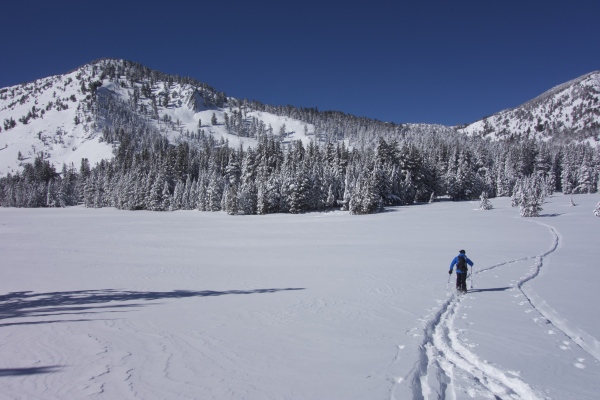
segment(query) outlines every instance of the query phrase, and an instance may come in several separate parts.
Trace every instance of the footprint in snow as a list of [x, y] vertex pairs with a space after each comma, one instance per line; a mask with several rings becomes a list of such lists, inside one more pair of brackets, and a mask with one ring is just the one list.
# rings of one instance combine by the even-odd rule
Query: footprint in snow
[[570, 350], [570, 346], [569, 348], [570, 342], [568, 341], [562, 341], [559, 345], [558, 347], [563, 350], [565, 351]]

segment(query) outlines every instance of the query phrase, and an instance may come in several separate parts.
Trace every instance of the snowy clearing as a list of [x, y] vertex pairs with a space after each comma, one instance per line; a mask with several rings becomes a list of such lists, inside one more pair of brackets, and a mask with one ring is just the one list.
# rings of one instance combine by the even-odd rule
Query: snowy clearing
[[[456, 399], [595, 399], [600, 388], [600, 301], [598, 261], [600, 220], [592, 214], [599, 195], [572, 195], [577, 206], [570, 206], [569, 197], [558, 194], [548, 199], [539, 218], [521, 219], [508, 198], [491, 199], [494, 209], [480, 212], [478, 202], [442, 203], [390, 208], [383, 214], [354, 216], [341, 212], [232, 217], [223, 213], [120, 211], [112, 209], [0, 209], [0, 399]], [[447, 272], [450, 261], [463, 247], [475, 264], [467, 295], [456, 296]]]

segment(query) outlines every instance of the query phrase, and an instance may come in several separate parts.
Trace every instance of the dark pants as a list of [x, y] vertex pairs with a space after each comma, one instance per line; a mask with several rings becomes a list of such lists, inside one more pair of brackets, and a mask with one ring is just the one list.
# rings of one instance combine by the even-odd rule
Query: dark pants
[[465, 271], [465, 273], [458, 273], [457, 271], [456, 275], [457, 279], [456, 280], [456, 287], [458, 291], [466, 292], [467, 290], [467, 286], [466, 282], [467, 276], [468, 275]]

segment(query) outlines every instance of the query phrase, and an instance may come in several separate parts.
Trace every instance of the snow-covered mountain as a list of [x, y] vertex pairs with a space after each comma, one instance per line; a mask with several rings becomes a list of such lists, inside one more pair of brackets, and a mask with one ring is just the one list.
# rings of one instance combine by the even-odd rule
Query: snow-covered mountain
[[517, 139], [523, 137], [535, 137], [544, 139], [553, 138], [558, 139], [562, 137], [571, 140], [591, 140], [598, 141], [600, 132], [600, 71], [595, 71], [555, 87], [522, 105], [512, 109], [505, 110], [471, 124], [460, 130], [471, 135], [489, 136], [494, 139]]
[[111, 132], [122, 126], [133, 126], [137, 129], [157, 132], [166, 137], [173, 143], [188, 139], [201, 131], [218, 139], [228, 140], [231, 146], [252, 146], [256, 141], [248, 131], [261, 129], [285, 136], [285, 140], [310, 140], [308, 136], [315, 131], [313, 126], [298, 120], [249, 109], [243, 102], [226, 96], [207, 85], [193, 79], [167, 75], [135, 63], [122, 60], [104, 59], [83, 66], [66, 74], [53, 76], [28, 83], [0, 89], [0, 176], [18, 171], [23, 163], [30, 162], [39, 155], [52, 162], [59, 170], [63, 163], [79, 166], [82, 158], [87, 158], [92, 166], [103, 159], [111, 158], [120, 141]]
[[[258, 134], [270, 132], [281, 137], [284, 142], [299, 139], [305, 142], [318, 138], [353, 141], [363, 144], [380, 135], [388, 137], [407, 132], [452, 131], [456, 128], [436, 125], [389, 124], [334, 112], [320, 112], [315, 109], [301, 109], [290, 107], [273, 107], [229, 97], [206, 84], [194, 79], [165, 74], [134, 62], [112, 59], [104, 59], [87, 64], [68, 73], [41, 79], [29, 83], [0, 89], [0, 177], [20, 170], [22, 165], [41, 155], [60, 171], [63, 164], [79, 166], [83, 157], [92, 165], [111, 156], [122, 140], [133, 132], [162, 135], [174, 144], [183, 141], [192, 141], [200, 135], [211, 135], [218, 140], [227, 140], [231, 146], [254, 146]], [[545, 138], [568, 135], [569, 140], [597, 140], [600, 124], [600, 72], [594, 72], [559, 86], [517, 108], [504, 111], [459, 129], [466, 134], [505, 139], [536, 136]]]

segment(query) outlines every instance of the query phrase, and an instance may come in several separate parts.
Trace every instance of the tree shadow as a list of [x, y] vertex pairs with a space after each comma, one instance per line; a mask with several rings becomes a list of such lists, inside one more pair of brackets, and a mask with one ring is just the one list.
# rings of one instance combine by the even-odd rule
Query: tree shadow
[[540, 217], [557, 217], [563, 214], [561, 213], [552, 213], [550, 214], [541, 214]]
[[18, 368], [10, 368], [0, 369], [0, 377], [17, 376], [44, 374], [56, 372], [63, 368], [60, 366], [44, 366], [40, 367]]
[[472, 289], [468, 290], [468, 293], [488, 292], [498, 292], [505, 291], [512, 288], [513, 287], [502, 287], [500, 288], [495, 288], [477, 289]]
[[303, 290], [305, 288], [272, 288], [268, 289], [217, 291], [206, 290], [202, 291], [178, 290], [159, 292], [161, 291], [128, 291], [112, 289], [90, 290], [38, 293], [29, 291], [21, 292], [15, 292], [0, 296], [0, 319], [48, 316], [53, 316], [67, 314], [85, 314], [103, 312], [117, 312], [113, 309], [120, 309], [140, 307], [148, 304], [143, 302], [167, 299], [177, 299], [195, 297], [213, 297], [227, 295], [241, 295], [274, 293], [282, 291]]

